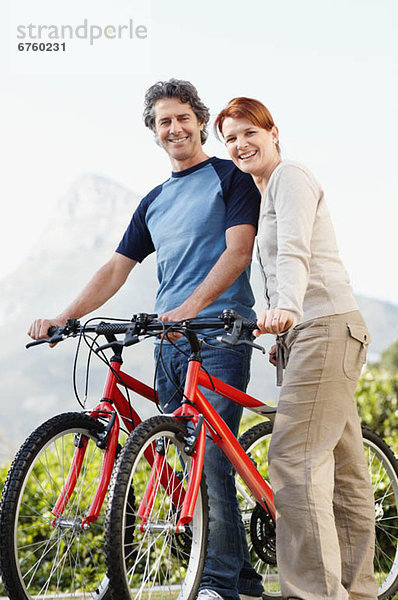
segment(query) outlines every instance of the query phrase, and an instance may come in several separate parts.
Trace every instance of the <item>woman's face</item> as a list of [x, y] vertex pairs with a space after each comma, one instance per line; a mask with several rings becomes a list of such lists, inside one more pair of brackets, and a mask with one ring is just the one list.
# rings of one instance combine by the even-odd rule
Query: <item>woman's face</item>
[[270, 168], [274, 168], [275, 162], [280, 160], [279, 154], [276, 145], [278, 141], [278, 131], [275, 125], [270, 131], [268, 131], [255, 125], [245, 118], [238, 118], [226, 117], [223, 123], [222, 132], [226, 146], [230, 156], [235, 165], [241, 170], [256, 176], [263, 176]]

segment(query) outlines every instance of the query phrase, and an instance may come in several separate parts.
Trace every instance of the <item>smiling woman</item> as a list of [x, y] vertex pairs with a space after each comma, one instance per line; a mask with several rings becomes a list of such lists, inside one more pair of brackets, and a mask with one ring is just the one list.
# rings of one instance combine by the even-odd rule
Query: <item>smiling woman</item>
[[[222, 110], [217, 117], [215, 123], [215, 128], [222, 132], [225, 140], [227, 142], [226, 134], [223, 130], [224, 121], [227, 117], [235, 119], [238, 118], [243, 118], [258, 128], [271, 132], [276, 126], [269, 110], [260, 102], [254, 99], [240, 97], [232, 99], [228, 104], [228, 107]], [[280, 153], [279, 140], [276, 140], [276, 148], [279, 155]]]
[[236, 166], [241, 170], [252, 175], [261, 192], [263, 192], [272, 172], [281, 161], [279, 142], [279, 132], [268, 109], [263, 104], [256, 100], [243, 97], [231, 99], [228, 105], [218, 116], [215, 122], [215, 126], [223, 135], [227, 149]]
[[[257, 251], [264, 282], [264, 302], [266, 307], [258, 321], [258, 332], [279, 334], [270, 361], [277, 365], [278, 384], [282, 383], [282, 371], [286, 369], [268, 455], [271, 481], [277, 511], [276, 540], [282, 597], [292, 598], [348, 600], [349, 595], [377, 600], [377, 588], [373, 572], [374, 528], [374, 506], [362, 443], [360, 424], [353, 395], [369, 343], [369, 335], [352, 292], [347, 273], [340, 259], [332, 225], [321, 186], [307, 168], [290, 160], [282, 160], [278, 149], [278, 131], [267, 108], [258, 100], [235, 97], [217, 117], [216, 124], [225, 141], [230, 156], [237, 167], [252, 176], [262, 196], [257, 239]], [[362, 516], [361, 525], [354, 528], [358, 513]]]

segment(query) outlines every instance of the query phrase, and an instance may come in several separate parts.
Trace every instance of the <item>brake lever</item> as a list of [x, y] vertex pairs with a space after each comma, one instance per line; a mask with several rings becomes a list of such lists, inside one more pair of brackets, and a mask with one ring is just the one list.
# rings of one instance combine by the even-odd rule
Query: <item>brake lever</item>
[[261, 354], [266, 354], [266, 349], [262, 346], [248, 340], [241, 340], [238, 342], [238, 346], [240, 344], [244, 344], [256, 349], [260, 350], [263, 353]]
[[127, 329], [123, 343], [123, 346], [126, 347], [139, 343], [140, 339], [136, 332], [139, 329], [135, 323], [134, 326]]
[[117, 346], [121, 349], [121, 348], [130, 346], [135, 344], [139, 342], [140, 340], [138, 335], [129, 333], [127, 330], [124, 341], [117, 340], [97, 347], [94, 351], [97, 353], [106, 349], [113, 348]]
[[[232, 332], [225, 334], [216, 338], [219, 339], [217, 340], [230, 346], [246, 345], [259, 350], [264, 354], [266, 353], [265, 348], [249, 340], [243, 340], [239, 339], [243, 328], [243, 323], [241, 319], [237, 318], [233, 323]], [[232, 313], [234, 311], [228, 311]]]
[[262, 354], [266, 354], [266, 351], [264, 347], [257, 344], [248, 340], [235, 340], [231, 334], [226, 334], [228, 335], [219, 336], [215, 339], [230, 346], [246, 345], [256, 349], [261, 350]]
[[122, 348], [124, 344], [122, 342], [118, 341], [114, 341], [97, 347], [94, 349], [93, 349], [96, 354], [97, 354], [102, 351], [109, 348], [115, 348], [117, 345], [120, 349]]
[[25, 348], [28, 349], [34, 346], [36, 346], [42, 344], [55, 344], [63, 340], [63, 336], [62, 335], [58, 335], [50, 338], [43, 339], [39, 340], [36, 340], [27, 344], [26, 344]]

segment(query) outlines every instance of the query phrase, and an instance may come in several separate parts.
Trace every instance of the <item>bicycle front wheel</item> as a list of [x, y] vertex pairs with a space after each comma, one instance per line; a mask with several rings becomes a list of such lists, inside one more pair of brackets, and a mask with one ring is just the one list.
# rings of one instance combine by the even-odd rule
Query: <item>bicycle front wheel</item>
[[[116, 598], [170, 600], [175, 599], [194, 600], [202, 575], [207, 545], [208, 527], [208, 504], [206, 484], [202, 477], [192, 522], [183, 527], [183, 531], [176, 533], [176, 526], [180, 514], [182, 501], [191, 472], [191, 459], [185, 450], [186, 426], [170, 417], [158, 416], [149, 419], [137, 427], [124, 446], [118, 460], [110, 491], [110, 501], [107, 508], [106, 525], [106, 553], [108, 572]], [[138, 515], [144, 496], [148, 506], [145, 519]]]
[[[26, 600], [64, 597], [109, 600], [110, 594], [103, 551], [104, 535], [104, 508], [100, 514], [98, 520], [86, 529], [81, 527], [97, 485], [101, 468], [103, 453], [96, 445], [98, 435], [104, 428], [102, 423], [82, 413], [66, 413], [57, 416], [42, 424], [27, 438], [13, 461], [4, 486], [0, 507], [0, 561], [2, 576], [10, 600]], [[83, 461], [75, 487], [60, 517], [56, 519], [52, 511], [67, 479], [76, 447], [83, 438], [87, 444]]]

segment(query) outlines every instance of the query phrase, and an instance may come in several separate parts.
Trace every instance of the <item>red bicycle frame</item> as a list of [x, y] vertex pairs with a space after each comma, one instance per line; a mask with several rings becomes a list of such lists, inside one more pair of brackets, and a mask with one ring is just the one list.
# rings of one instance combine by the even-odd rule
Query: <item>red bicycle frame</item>
[[[188, 368], [184, 390], [184, 397], [189, 401], [183, 401], [182, 406], [173, 413], [176, 418], [185, 417], [189, 418], [195, 427], [200, 423], [200, 415], [203, 415], [203, 421], [195, 445], [187, 488], [183, 501], [180, 515], [176, 528], [177, 534], [180, 527], [192, 520], [202, 473], [207, 431], [212, 439], [221, 449], [253, 494], [256, 500], [275, 521], [275, 510], [272, 491], [268, 483], [262, 477], [227, 425], [198, 388], [198, 384], [213, 391], [245, 407], [261, 413], [272, 419], [276, 408], [269, 407], [247, 394], [202, 371], [200, 361], [190, 358]], [[137, 514], [144, 523], [152, 507], [152, 502], [159, 484], [159, 473], [164, 472], [153, 466], [151, 477]]]
[[[117, 360], [112, 360], [104, 388], [103, 399], [89, 414], [95, 418], [108, 419], [110, 427], [105, 447], [99, 482], [86, 517], [81, 525], [84, 529], [89, 523], [96, 521], [101, 510], [109, 484], [115, 460], [117, 446], [120, 429], [119, 420], [115, 417], [118, 413], [126, 428], [130, 433], [142, 420], [117, 386], [122, 385], [130, 390], [151, 401], [156, 403], [156, 391], [142, 382], [121, 371], [121, 363]], [[60, 516], [61, 517], [73, 492], [82, 467], [87, 446], [87, 439], [83, 438], [76, 448], [67, 478], [52, 511], [55, 518], [53, 525]], [[162, 474], [160, 481], [162, 485], [167, 486], [167, 482], [174, 477], [172, 470], [166, 467]], [[149, 463], [153, 465], [153, 453], [148, 451], [145, 455]]]
[[[138, 514], [143, 525], [151, 508], [156, 490], [160, 483], [166, 490], [179, 488], [178, 497], [173, 498], [174, 504], [182, 507], [176, 529], [191, 521], [201, 480], [207, 431], [220, 448], [252, 492], [258, 503], [275, 519], [275, 512], [271, 487], [261, 476], [229, 428], [198, 388], [199, 385], [215, 391], [219, 394], [245, 407], [271, 418], [276, 410], [201, 370], [200, 360], [189, 359], [184, 395], [190, 402], [183, 402], [181, 407], [174, 413], [176, 418], [185, 417], [190, 419], [196, 427], [200, 421], [200, 414], [204, 420], [197, 438], [192, 456], [191, 474], [186, 491], [180, 486], [174, 484], [175, 473], [167, 463], [159, 470], [157, 454], [154, 449], [147, 449], [145, 456], [152, 468], [152, 477], [140, 506]], [[115, 460], [121, 421], [129, 433], [143, 421], [117, 386], [121, 385], [152, 402], [156, 402], [156, 392], [150, 387], [121, 370], [121, 360], [115, 356], [111, 362], [101, 402], [89, 413], [92, 417], [109, 420], [105, 429], [104, 454], [98, 485], [86, 516], [82, 524], [82, 529], [97, 520], [107, 492]], [[87, 440], [82, 438], [76, 447], [67, 478], [52, 511], [55, 518], [54, 523], [61, 517], [73, 492], [82, 467], [87, 446]], [[97, 445], [101, 444], [104, 440], [98, 440]]]

